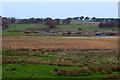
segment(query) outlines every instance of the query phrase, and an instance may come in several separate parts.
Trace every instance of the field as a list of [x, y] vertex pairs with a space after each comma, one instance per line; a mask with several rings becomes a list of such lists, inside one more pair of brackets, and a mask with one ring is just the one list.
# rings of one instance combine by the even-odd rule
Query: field
[[[73, 31], [78, 30], [76, 29], [80, 28], [84, 30], [119, 30], [116, 28], [112, 28], [104, 29], [100, 29], [98, 26], [99, 22], [72, 22], [71, 24], [67, 25], [62, 25], [64, 24], [54, 26], [56, 27], [56, 29], [60, 30], [64, 30], [69, 31], [67, 30]], [[43, 29], [48, 28], [48, 26], [44, 24], [10, 24], [7, 30], [24, 30], [32, 28], [35, 29]]]
[[[95, 32], [110, 32], [108, 31], [118, 32], [119, 29], [117, 27], [111, 28], [99, 28], [98, 26], [100, 22], [92, 22], [72, 21], [72, 23], [70, 24], [64, 25], [66, 24], [55, 25], [55, 28], [53, 28], [50, 30], [56, 32], [56, 31], [63, 32], [71, 31], [72, 32], [81, 32], [83, 34], [85, 35], [71, 35], [69, 35], [74, 37], [76, 36], [76, 37], [95, 36]], [[45, 32], [46, 29], [48, 29], [50, 28], [46, 25], [42, 23], [38, 24], [40, 23], [35, 23], [37, 24], [10, 24], [6, 30], [3, 30], [2, 36], [63, 36], [63, 34], [59, 34], [57, 33], [53, 34], [49, 33], [51, 31], [45, 33], [33, 33], [25, 34], [24, 31], [28, 30], [41, 31]], [[79, 30], [80, 29], [82, 30]]]
[[[3, 37], [3, 78], [51, 78], [108, 78], [114, 75], [116, 76], [120, 72], [116, 70], [120, 69], [119, 68], [117, 64], [120, 62], [117, 59], [118, 38], [116, 37], [49, 37], [43, 36], [45, 37], [33, 36], [10, 36], [8, 37]], [[110, 66], [106, 68], [105, 66]]]
[[[116, 37], [48, 37], [50, 36], [46, 37], [31, 36], [33, 37], [26, 36], [28, 37], [24, 36], [20, 36], [18, 37], [3, 37], [3, 41], [4, 45], [3, 44], [3, 49], [20, 49], [24, 48], [31, 49], [116, 49], [118, 46], [118, 38]], [[98, 45], [95, 45], [96, 44]]]
[[[62, 25], [56, 25], [56, 29], [57, 29], [61, 30], [59, 29], [64, 30], [73, 30], [71, 31], [76, 30], [79, 28], [85, 29], [89, 29], [94, 30], [99, 28], [97, 27], [99, 23], [100, 22], [90, 23], [92, 22], [85, 23], [87, 22], [82, 22], [76, 23], [78, 22], [73, 22], [73, 23], [69, 25], [65, 25], [61, 24]], [[48, 28], [48, 26], [44, 24], [13, 24], [9, 25], [9, 26], [7, 30], [23, 30], [31, 28], [34, 28], [35, 30], [35, 28], [38, 29]], [[33, 26], [34, 26], [35, 27], [33, 27]]]
[[[96, 50], [98, 49], [92, 50], [88, 49], [80, 50], [32, 50], [20, 49], [18, 50], [3, 50], [3, 78], [83, 78], [81, 77], [88, 78], [108, 78], [113, 75], [117, 75], [119, 72], [118, 73], [119, 67], [116, 65], [120, 62], [117, 59], [117, 51], [112, 49], [106, 49]], [[77, 76], [75, 70], [80, 71], [78, 70], [82, 70], [79, 72], [77, 72]], [[56, 69], [60, 71], [55, 72], [54, 70]], [[84, 73], [82, 75], [81, 71], [82, 72]], [[83, 70], [85, 69], [86, 71]], [[66, 71], [66, 75], [65, 73]]]
[[[76, 35], [65, 36], [61, 34], [40, 34], [32, 33], [26, 34], [22, 32], [26, 30], [27, 29], [37, 29], [41, 30], [44, 29], [48, 29], [48, 26], [47, 26], [43, 24], [11, 24], [6, 30], [2, 32], [2, 64], [3, 62], [2, 69], [2, 79], [17, 78], [55, 78], [59, 79], [64, 78], [93, 78], [119, 78], [120, 70], [119, 62], [118, 49], [118, 36], [98, 36], [92, 35], [88, 36]], [[93, 31], [97, 30], [100, 31], [109, 31], [114, 30], [112, 31], [117, 31], [117, 29], [116, 28], [106, 29], [102, 29], [98, 28], [98, 22], [75, 22], [69, 25], [56, 25], [56, 28], [52, 30], [67, 31], [78, 31], [78, 27], [84, 30]]]

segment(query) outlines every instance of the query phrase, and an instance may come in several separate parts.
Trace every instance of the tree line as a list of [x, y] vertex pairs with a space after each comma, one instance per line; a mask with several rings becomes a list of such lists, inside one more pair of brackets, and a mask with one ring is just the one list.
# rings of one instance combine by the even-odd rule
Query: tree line
[[101, 18], [91, 17], [93, 18], [81, 16], [82, 17], [72, 17], [74, 18], [69, 17], [65, 19], [58, 19], [60, 18], [53, 19], [49, 17], [45, 18], [46, 19], [40, 18], [36, 18], [32, 17], [34, 18], [24, 19], [17, 19], [13, 17], [9, 18], [8, 17], [4, 17], [0, 16], [0, 17], [2, 20], [2, 28], [4, 29], [8, 28], [8, 25], [11, 24], [15, 23], [20, 24], [31, 24], [29, 23], [34, 24], [36, 23], [41, 24], [45, 24], [49, 26], [49, 28], [55, 28], [55, 25], [60, 25], [61, 24], [68, 25], [72, 23], [72, 20], [83, 21], [99, 22], [100, 22], [99, 27], [100, 28], [111, 28], [116, 26], [120, 23], [117, 22], [120, 22], [119, 19], [109, 18]]
[[119, 20], [115, 20], [107, 22], [100, 22], [98, 26], [100, 27], [98, 28], [113, 28], [115, 27], [119, 28], [120, 26], [120, 20], [118, 19]]

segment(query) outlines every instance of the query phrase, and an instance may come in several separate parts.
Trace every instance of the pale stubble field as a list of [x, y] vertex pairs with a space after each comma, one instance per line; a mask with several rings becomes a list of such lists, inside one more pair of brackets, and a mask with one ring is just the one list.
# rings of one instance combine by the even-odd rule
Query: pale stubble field
[[117, 49], [118, 47], [118, 37], [38, 37], [40, 36], [36, 37], [32, 36], [33, 37], [22, 36], [18, 36], [20, 37], [3, 37], [2, 42], [3, 44], [2, 45], [3, 49], [24, 49], [22, 48], [31, 49]]

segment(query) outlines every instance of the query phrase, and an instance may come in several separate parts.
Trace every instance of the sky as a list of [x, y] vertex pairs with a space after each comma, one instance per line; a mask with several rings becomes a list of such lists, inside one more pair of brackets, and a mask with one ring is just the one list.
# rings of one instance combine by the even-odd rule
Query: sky
[[118, 18], [120, 18], [120, 0], [118, 3]]
[[1, 15], [7, 17], [25, 18], [29, 18], [33, 17], [38, 18], [44, 18], [48, 17], [57, 18], [65, 18], [70, 17], [85, 16], [92, 17], [96, 16], [94, 17], [105, 18], [117, 18], [118, 16], [118, 2], [3, 2], [2, 5], [2, 14], [0, 14]]

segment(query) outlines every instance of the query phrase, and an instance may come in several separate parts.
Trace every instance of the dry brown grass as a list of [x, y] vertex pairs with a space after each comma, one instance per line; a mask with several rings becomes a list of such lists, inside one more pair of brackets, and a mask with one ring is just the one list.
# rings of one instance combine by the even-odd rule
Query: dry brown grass
[[3, 37], [2, 43], [3, 41], [2, 48], [5, 49], [20, 49], [24, 48], [31, 49], [117, 49], [118, 47], [118, 38], [114, 37], [106, 37], [108, 38], [102, 37], [92, 37], [90, 38], [88, 37], [84, 38], [86, 37], [81, 38], [75, 37], [76, 38], [68, 37], [41, 37], [31, 36], [33, 37], [25, 36], [21, 36], [17, 37]]

